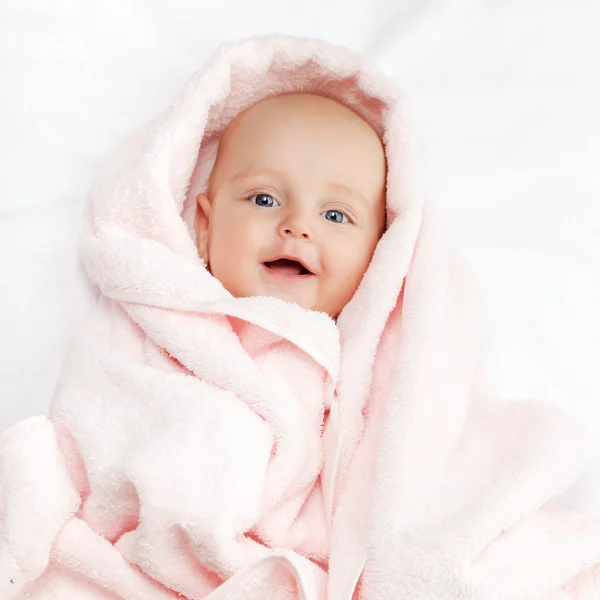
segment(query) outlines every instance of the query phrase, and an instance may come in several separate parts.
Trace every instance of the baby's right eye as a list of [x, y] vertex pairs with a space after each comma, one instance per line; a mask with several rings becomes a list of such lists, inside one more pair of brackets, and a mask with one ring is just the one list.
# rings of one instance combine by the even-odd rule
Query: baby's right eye
[[254, 203], [258, 206], [264, 207], [268, 207], [279, 206], [276, 200], [269, 194], [260, 193], [249, 198]]

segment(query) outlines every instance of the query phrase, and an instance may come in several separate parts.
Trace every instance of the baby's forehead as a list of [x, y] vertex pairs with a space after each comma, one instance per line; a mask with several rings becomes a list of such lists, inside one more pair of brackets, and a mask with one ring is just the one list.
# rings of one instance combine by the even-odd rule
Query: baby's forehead
[[380, 139], [378, 134], [364, 118], [349, 107], [338, 101], [329, 97], [309, 92], [293, 92], [268, 97], [260, 100], [238, 113], [224, 129], [221, 136], [221, 143], [225, 144], [231, 137], [245, 128], [264, 127], [284, 127], [288, 125], [297, 124], [301, 126], [319, 122], [326, 123], [334, 119], [338, 127], [352, 128], [368, 132]]

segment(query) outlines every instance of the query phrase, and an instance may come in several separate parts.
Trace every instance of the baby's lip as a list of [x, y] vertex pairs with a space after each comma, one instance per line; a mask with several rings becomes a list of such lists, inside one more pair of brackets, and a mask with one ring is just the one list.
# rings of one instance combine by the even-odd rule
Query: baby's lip
[[266, 267], [266, 263], [269, 263], [284, 259], [297, 262], [305, 269], [308, 271], [308, 274], [314, 275], [315, 273], [313, 268], [311, 264], [306, 260], [301, 257], [291, 254], [279, 254], [263, 262]]

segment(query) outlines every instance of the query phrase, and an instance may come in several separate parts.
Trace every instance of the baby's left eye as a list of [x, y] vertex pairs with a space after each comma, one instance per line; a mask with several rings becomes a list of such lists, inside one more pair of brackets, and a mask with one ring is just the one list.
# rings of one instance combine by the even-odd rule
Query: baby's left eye
[[336, 210], [329, 210], [322, 214], [329, 220], [332, 222], [339, 223], [349, 222], [348, 218], [345, 214], [340, 211]]

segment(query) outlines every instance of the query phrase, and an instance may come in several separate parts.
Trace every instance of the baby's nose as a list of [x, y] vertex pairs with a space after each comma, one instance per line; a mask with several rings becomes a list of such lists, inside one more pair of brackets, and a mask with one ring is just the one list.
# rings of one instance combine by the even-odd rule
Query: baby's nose
[[306, 219], [294, 218], [290, 218], [281, 224], [280, 229], [280, 234], [284, 237], [295, 237], [307, 239], [312, 239], [312, 233]]

